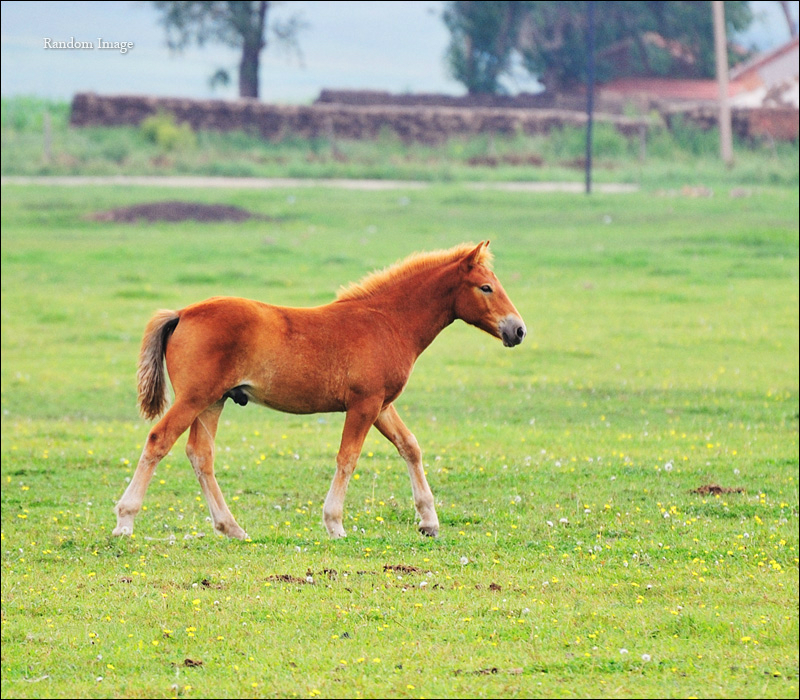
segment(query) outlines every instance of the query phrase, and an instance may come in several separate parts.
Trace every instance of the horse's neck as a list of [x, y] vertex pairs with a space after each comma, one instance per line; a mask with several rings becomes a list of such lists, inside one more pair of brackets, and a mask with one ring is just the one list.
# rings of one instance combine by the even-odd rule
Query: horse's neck
[[396, 328], [401, 329], [406, 339], [414, 343], [417, 356], [430, 345], [439, 333], [455, 320], [454, 299], [457, 281], [452, 273], [442, 272], [434, 274], [415, 275], [386, 290], [386, 294], [381, 294], [374, 300], [380, 304], [382, 312], [389, 316], [396, 318]]

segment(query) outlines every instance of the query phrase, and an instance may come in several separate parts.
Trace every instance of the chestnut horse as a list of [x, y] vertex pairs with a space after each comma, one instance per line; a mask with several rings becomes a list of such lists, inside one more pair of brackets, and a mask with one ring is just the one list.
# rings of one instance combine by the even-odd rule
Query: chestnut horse
[[345, 536], [342, 520], [345, 493], [369, 429], [374, 425], [396, 448], [408, 466], [420, 532], [435, 537], [440, 529], [433, 496], [426, 479], [418, 442], [400, 419], [393, 403], [403, 390], [418, 356], [446, 326], [458, 318], [501, 339], [508, 348], [520, 344], [526, 335], [526, 326], [492, 271], [488, 241], [475, 246], [467, 243], [445, 251], [417, 254], [342, 290], [333, 303], [313, 308], [286, 308], [240, 298], [216, 297], [175, 311], [159, 310], [146, 326], [139, 359], [138, 386], [140, 411], [146, 419], [159, 418], [168, 403], [164, 359], [174, 392], [174, 403], [150, 431], [133, 477], [115, 508], [117, 523], [113, 535], [132, 534], [134, 521], [156, 467], [184, 431], [190, 430], [186, 451], [204, 493], [216, 531], [242, 540], [248, 536], [231, 514], [214, 475], [214, 441], [220, 416], [227, 397], [242, 405], [250, 401], [289, 413], [346, 412], [334, 478], [323, 506], [323, 522], [331, 537]]

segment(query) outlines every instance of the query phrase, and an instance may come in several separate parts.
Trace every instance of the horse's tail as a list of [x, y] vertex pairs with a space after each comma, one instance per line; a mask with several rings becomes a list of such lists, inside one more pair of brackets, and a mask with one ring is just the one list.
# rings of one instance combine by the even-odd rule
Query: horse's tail
[[141, 415], [148, 420], [158, 418], [164, 411], [168, 400], [164, 361], [167, 343], [179, 320], [179, 313], [171, 310], [160, 310], [155, 313], [146, 326], [140, 351], [137, 376], [138, 382], [138, 401]]

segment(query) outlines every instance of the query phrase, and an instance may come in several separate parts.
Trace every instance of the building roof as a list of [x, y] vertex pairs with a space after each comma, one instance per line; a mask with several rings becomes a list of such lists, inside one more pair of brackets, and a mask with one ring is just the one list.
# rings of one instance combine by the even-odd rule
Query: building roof
[[[759, 72], [766, 66], [783, 58], [792, 52], [797, 53], [800, 42], [800, 37], [795, 36], [786, 43], [767, 52], [759, 54], [748, 60], [732, 68], [730, 72], [730, 78], [732, 81], [743, 80], [750, 74]], [[798, 65], [795, 61], [794, 66], [794, 75], [798, 74]], [[793, 76], [787, 75], [787, 79]]]
[[[719, 89], [716, 81], [705, 79], [699, 80], [691, 79], [651, 78], [620, 78], [604, 84], [599, 89], [605, 94], [613, 94], [621, 96], [646, 96], [660, 99], [677, 100], [717, 100], [719, 96]], [[729, 84], [729, 98], [734, 96], [745, 90], [745, 86], [732, 80]]]

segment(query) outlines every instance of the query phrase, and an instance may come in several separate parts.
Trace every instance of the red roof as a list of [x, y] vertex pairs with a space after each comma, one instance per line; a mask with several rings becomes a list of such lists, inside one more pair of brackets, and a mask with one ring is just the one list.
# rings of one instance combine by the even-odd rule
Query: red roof
[[[719, 96], [718, 83], [714, 80], [705, 80], [635, 77], [616, 79], [599, 87], [603, 93], [614, 93], [625, 96], [646, 95], [652, 97], [667, 99], [706, 100], [717, 100]], [[745, 90], [745, 86], [737, 82], [730, 82], [728, 93], [730, 97], [737, 95]]]

